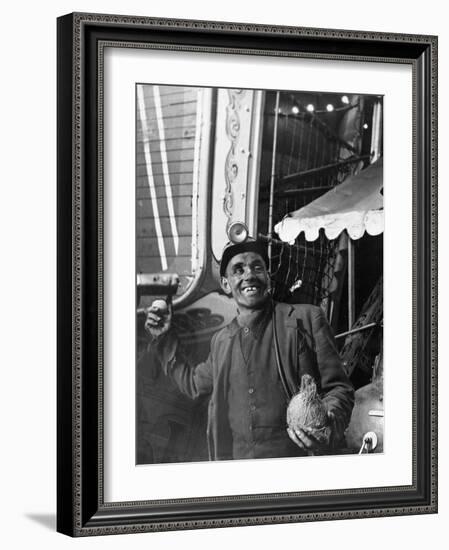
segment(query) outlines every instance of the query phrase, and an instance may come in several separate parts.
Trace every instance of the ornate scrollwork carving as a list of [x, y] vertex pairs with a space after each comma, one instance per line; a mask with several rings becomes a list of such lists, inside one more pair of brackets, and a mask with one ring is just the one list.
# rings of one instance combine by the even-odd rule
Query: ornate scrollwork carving
[[232, 220], [232, 216], [234, 200], [233, 195], [233, 183], [237, 178], [239, 171], [238, 159], [236, 155], [237, 145], [240, 134], [241, 125], [240, 121], [239, 110], [241, 102], [245, 96], [247, 90], [242, 90], [228, 89], [229, 103], [226, 108], [226, 133], [230, 141], [230, 148], [226, 158], [224, 170], [225, 182], [225, 191], [223, 201], [223, 209], [228, 219], [227, 226]]

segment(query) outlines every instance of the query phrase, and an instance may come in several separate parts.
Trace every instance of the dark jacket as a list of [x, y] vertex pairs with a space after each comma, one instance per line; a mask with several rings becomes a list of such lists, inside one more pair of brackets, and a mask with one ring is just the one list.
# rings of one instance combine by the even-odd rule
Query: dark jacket
[[[341, 426], [347, 426], [349, 422], [354, 400], [352, 387], [335, 346], [329, 325], [321, 308], [309, 305], [290, 305], [282, 303], [275, 303], [275, 315], [279, 352], [282, 365], [291, 393], [297, 393], [302, 375], [309, 374], [313, 376], [329, 411], [333, 412]], [[207, 360], [194, 368], [187, 364], [177, 352], [176, 338], [172, 334], [167, 336], [164, 343], [158, 343], [159, 351], [158, 355], [164, 369], [176, 382], [181, 391], [193, 398], [206, 394], [211, 394], [208, 412], [208, 428], [207, 432], [210, 460], [224, 460], [232, 458], [232, 436], [229, 424], [228, 403], [227, 395], [233, 337], [239, 328], [232, 323], [212, 336], [211, 350]]]

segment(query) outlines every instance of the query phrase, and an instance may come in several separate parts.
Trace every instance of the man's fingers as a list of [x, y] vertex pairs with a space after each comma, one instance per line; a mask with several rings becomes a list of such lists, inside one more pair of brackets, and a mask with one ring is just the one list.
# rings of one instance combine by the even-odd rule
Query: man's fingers
[[290, 438], [296, 445], [305, 451], [316, 451], [321, 449], [322, 445], [320, 442], [304, 429], [293, 429], [289, 427], [287, 431]]
[[150, 318], [155, 319], [157, 318], [158, 320], [165, 319], [171, 319], [172, 313], [172, 304], [168, 302], [167, 307], [163, 308], [160, 307], [154, 304], [147, 309], [147, 317], [152, 317]]
[[150, 325], [151, 326], [158, 326], [161, 321], [162, 321], [162, 317], [154, 313], [151, 313], [150, 310], [147, 314], [146, 323]]
[[293, 430], [291, 428], [287, 428], [287, 432], [291, 440], [297, 445], [301, 447], [302, 447], [302, 443], [298, 439], [295, 434]]
[[172, 305], [161, 300], [156, 300], [146, 311], [146, 317], [144, 327], [146, 332], [154, 338], [160, 336], [169, 330], [171, 324], [172, 314]]
[[312, 449], [316, 448], [317, 444], [316, 440], [308, 435], [304, 430], [300, 429], [296, 429], [295, 431], [296, 435], [301, 441], [305, 448], [309, 450]]
[[287, 428], [287, 432], [290, 438], [297, 446], [306, 451], [308, 449], [307, 448], [301, 440], [301, 439], [298, 438], [294, 430], [290, 428]]

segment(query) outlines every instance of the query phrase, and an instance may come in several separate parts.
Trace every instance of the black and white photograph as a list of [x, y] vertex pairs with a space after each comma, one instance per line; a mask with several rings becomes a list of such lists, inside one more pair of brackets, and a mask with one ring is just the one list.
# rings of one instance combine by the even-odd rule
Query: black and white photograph
[[363, 7], [326, 0], [317, 3], [259, 0], [256, 4], [239, 0], [91, 1], [84, 3], [62, 0], [56, 3], [6, 3], [3, 28], [2, 145], [2, 384], [2, 548], [9, 549], [82, 550], [146, 549], [218, 550], [295, 548], [387, 550], [397, 539], [405, 550], [439, 549], [447, 536], [449, 517], [449, 439], [444, 435], [449, 415], [443, 393], [449, 382], [444, 354], [449, 302], [449, 264], [443, 237], [449, 234], [449, 168], [443, 153], [449, 145], [449, 39], [445, 4], [439, 0], [404, 4], [383, 0]]
[[383, 96], [362, 94], [336, 81], [334, 92], [200, 87], [142, 82], [135, 85], [136, 339], [136, 465], [190, 462], [383, 453], [384, 418], [383, 397], [383, 259], [384, 213], [383, 160]]

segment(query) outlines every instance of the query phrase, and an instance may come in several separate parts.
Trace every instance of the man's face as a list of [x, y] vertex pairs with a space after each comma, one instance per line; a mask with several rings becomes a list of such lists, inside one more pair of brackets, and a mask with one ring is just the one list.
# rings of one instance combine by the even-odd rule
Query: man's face
[[221, 280], [221, 285], [223, 289], [227, 294], [231, 294], [236, 302], [239, 309], [253, 310], [262, 308], [268, 298], [269, 279], [263, 258], [257, 252], [243, 252], [232, 257], [226, 268], [226, 274]]

